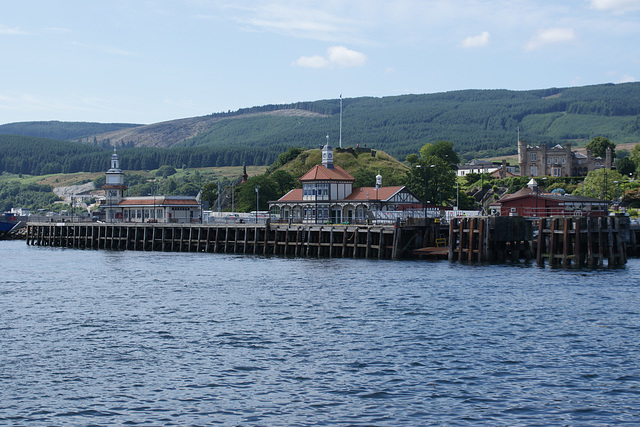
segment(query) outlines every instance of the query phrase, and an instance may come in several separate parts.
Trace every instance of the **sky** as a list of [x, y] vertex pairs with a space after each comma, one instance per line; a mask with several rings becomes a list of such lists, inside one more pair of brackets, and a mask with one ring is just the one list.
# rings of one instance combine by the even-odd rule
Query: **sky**
[[23, 0], [4, 3], [0, 12], [0, 123], [49, 120], [147, 124], [262, 105], [369, 96], [377, 97], [444, 92], [465, 89], [500, 89], [523, 90], [639, 81], [640, 77], [640, 0], [230, 0]]

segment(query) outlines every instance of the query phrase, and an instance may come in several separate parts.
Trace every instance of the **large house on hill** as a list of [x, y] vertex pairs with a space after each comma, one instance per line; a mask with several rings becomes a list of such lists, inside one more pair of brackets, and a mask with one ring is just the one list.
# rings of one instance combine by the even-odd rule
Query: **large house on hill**
[[381, 175], [376, 176], [376, 187], [352, 187], [356, 179], [343, 169], [333, 164], [333, 149], [328, 142], [322, 149], [322, 164], [314, 166], [311, 170], [300, 178], [302, 189], [293, 189], [278, 200], [269, 202], [270, 212], [283, 220], [310, 223], [357, 223], [362, 222], [376, 215], [382, 215], [416, 206], [422, 202], [404, 186], [383, 187]]
[[558, 144], [551, 148], [547, 148], [543, 143], [539, 146], [530, 146], [524, 141], [518, 141], [518, 160], [521, 176], [530, 176], [534, 177], [541, 176], [566, 177], [575, 176], [584, 176], [590, 171], [596, 170], [603, 167], [608, 169], [612, 169], [612, 154], [611, 149], [607, 149], [605, 159], [598, 157], [594, 157], [588, 149], [586, 155], [576, 151], [572, 151], [571, 143], [566, 143], [565, 148]]
[[186, 196], [156, 196], [128, 197], [124, 195], [128, 187], [124, 183], [124, 174], [119, 166], [119, 158], [115, 149], [111, 157], [111, 167], [106, 173], [106, 182], [104, 186], [105, 196], [101, 206], [105, 212], [105, 221], [110, 223], [119, 222], [185, 223], [200, 222], [201, 216], [201, 205], [196, 197]]

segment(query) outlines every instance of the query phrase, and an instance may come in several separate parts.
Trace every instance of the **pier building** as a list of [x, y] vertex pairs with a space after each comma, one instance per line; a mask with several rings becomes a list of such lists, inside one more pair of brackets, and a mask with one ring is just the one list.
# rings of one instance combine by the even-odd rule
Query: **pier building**
[[120, 168], [118, 155], [115, 148], [111, 158], [111, 167], [106, 173], [106, 181], [103, 187], [105, 194], [102, 206], [105, 212], [105, 221], [109, 223], [127, 222], [188, 223], [201, 221], [201, 205], [196, 196], [157, 196], [129, 197], [124, 195], [128, 187], [124, 184], [124, 173]]
[[305, 223], [362, 223], [368, 218], [392, 213], [420, 205], [421, 201], [404, 186], [382, 186], [382, 176], [377, 174], [375, 187], [354, 187], [355, 178], [343, 169], [333, 163], [333, 150], [327, 139], [327, 143], [322, 149], [322, 164], [314, 166], [311, 170], [301, 177], [302, 188], [292, 190], [276, 201], [269, 202], [270, 212], [281, 220]]
[[557, 216], [594, 216], [599, 217], [608, 215], [608, 201], [584, 196], [576, 196], [559, 193], [540, 193], [536, 181], [532, 178], [526, 187], [512, 194], [505, 195], [490, 205], [491, 215], [504, 216], [544, 217]]

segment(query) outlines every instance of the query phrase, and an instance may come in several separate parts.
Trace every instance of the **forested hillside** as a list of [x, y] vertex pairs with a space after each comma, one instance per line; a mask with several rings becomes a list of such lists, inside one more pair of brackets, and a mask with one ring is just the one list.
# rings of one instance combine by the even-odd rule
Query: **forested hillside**
[[111, 124], [83, 122], [39, 121], [41, 122], [24, 122], [12, 123], [0, 125], [0, 134], [7, 135], [11, 135], [34, 136], [38, 137], [62, 140], [72, 140], [112, 131], [128, 128], [140, 126], [136, 124], [111, 123]]
[[[62, 141], [42, 138], [7, 135], [0, 135], [0, 173], [5, 172], [17, 174], [39, 175], [82, 172], [99, 172], [108, 169], [112, 148], [70, 141]], [[284, 149], [276, 152], [239, 147], [235, 150], [228, 150], [223, 147], [211, 147], [203, 146], [191, 148], [122, 148], [118, 150], [121, 168], [128, 170], [152, 170], [164, 165], [180, 168], [185, 167], [193, 168], [214, 166], [243, 165], [243, 160], [249, 165], [264, 165], [272, 163]]]
[[[406, 95], [380, 98], [364, 97], [343, 99], [343, 147], [358, 146], [379, 149], [401, 160], [420, 149], [425, 143], [445, 140], [453, 142], [455, 150], [462, 160], [515, 154], [517, 135], [528, 143], [553, 145], [570, 141], [579, 146], [598, 136], [604, 136], [616, 144], [640, 141], [640, 82], [526, 91], [492, 90], [469, 90], [423, 95]], [[35, 174], [85, 171], [102, 171], [107, 167], [109, 146], [120, 146], [122, 168], [132, 170], [155, 169], [162, 165], [196, 167], [272, 164], [289, 147], [316, 148], [325, 143], [327, 134], [333, 146], [338, 146], [340, 102], [336, 99], [281, 105], [268, 105], [145, 126], [116, 124], [45, 122], [14, 123], [0, 126], [0, 133], [45, 136], [50, 139], [0, 136], [0, 171]], [[53, 139], [77, 140], [84, 143], [54, 141]]]
[[[569, 141], [577, 145], [602, 135], [617, 143], [640, 141], [640, 82], [579, 87], [524, 91], [494, 90], [468, 90], [426, 95], [407, 95], [379, 98], [348, 98], [343, 100], [343, 146], [360, 145], [380, 149], [400, 159], [418, 150], [424, 143], [445, 140], [454, 142], [455, 149], [463, 159], [481, 158], [515, 153], [518, 129], [522, 139], [534, 144], [545, 143], [552, 145]], [[257, 149], [278, 151], [289, 146], [316, 147], [325, 142], [328, 133], [337, 146], [339, 123], [339, 99], [284, 105], [270, 105], [208, 116], [211, 127], [175, 145], [182, 147], [208, 146], [224, 148], [228, 151]], [[248, 158], [244, 155], [237, 154], [230, 158]], [[130, 141], [120, 140], [139, 145], [137, 140]], [[314, 114], [302, 115], [301, 110]]]

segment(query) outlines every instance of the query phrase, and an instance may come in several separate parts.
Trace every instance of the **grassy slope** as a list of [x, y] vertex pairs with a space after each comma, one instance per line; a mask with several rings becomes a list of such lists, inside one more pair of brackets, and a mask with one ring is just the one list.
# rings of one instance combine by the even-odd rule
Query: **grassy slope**
[[[340, 166], [352, 175], [356, 173], [360, 170], [365, 170], [381, 174], [383, 179], [402, 179], [408, 167], [393, 157], [381, 151], [376, 151], [375, 157], [371, 157], [371, 153], [365, 152], [354, 155], [348, 152], [342, 152], [334, 151], [334, 164]], [[311, 169], [316, 165], [321, 163], [321, 152], [319, 149], [305, 150], [295, 159], [278, 169], [284, 170], [291, 173], [295, 178], [299, 178]]]
[[[20, 176], [12, 174], [4, 173], [0, 175], [0, 185], [5, 182], [17, 180], [24, 184], [34, 183], [44, 185], [48, 185], [54, 188], [59, 187], [75, 185], [91, 181], [101, 176], [104, 176], [104, 172], [94, 173], [86, 173], [42, 175], [41, 176], [25, 175]], [[178, 178], [182, 177], [186, 174], [199, 171], [205, 180], [214, 180], [226, 178], [231, 179], [242, 176], [242, 166], [235, 166], [233, 167], [218, 167], [187, 169], [186, 170], [178, 169], [176, 174], [171, 177]], [[247, 166], [247, 174], [250, 176], [257, 175], [265, 172], [266, 166]], [[152, 180], [155, 176], [154, 171], [123, 171], [125, 174], [125, 181], [127, 174], [147, 175]]]

